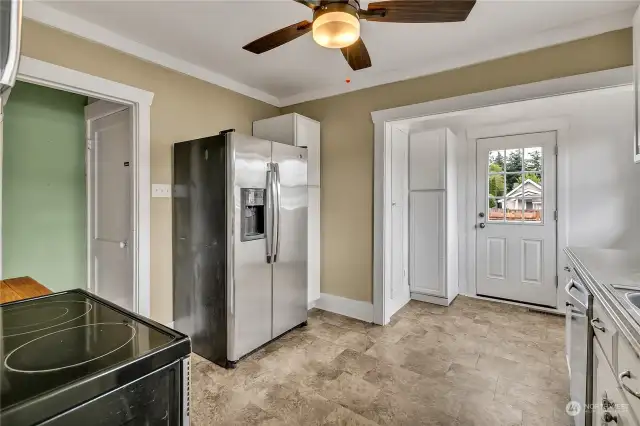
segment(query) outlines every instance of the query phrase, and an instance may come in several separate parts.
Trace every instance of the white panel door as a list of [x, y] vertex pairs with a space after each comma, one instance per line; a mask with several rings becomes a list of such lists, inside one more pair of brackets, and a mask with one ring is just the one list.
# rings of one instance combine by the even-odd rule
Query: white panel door
[[391, 236], [393, 249], [391, 256], [391, 285], [388, 296], [388, 305], [385, 309], [388, 317], [394, 313], [410, 300], [410, 294], [408, 280], [408, 151], [408, 134], [393, 128], [391, 148], [391, 216], [392, 222], [391, 227], [392, 231]]
[[477, 240], [476, 255], [477, 261], [476, 274], [477, 294], [534, 304], [555, 307], [557, 302], [556, 273], [556, 152], [556, 132], [546, 132], [481, 139], [477, 143]]
[[132, 227], [131, 178], [131, 113], [129, 108], [92, 121], [89, 130], [90, 135], [89, 166], [88, 170], [90, 227], [89, 234], [90, 253], [89, 272], [89, 289], [100, 296], [127, 309], [134, 309], [133, 266], [131, 248]]
[[432, 296], [446, 297], [445, 278], [445, 250], [444, 246], [445, 228], [444, 218], [445, 210], [445, 191], [412, 191], [410, 197], [410, 283], [411, 291]]

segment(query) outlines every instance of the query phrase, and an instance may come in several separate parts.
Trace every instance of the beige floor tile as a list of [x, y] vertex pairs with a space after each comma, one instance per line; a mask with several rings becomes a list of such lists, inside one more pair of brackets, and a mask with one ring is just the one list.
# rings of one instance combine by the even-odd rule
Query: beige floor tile
[[529, 311], [523, 308], [459, 296], [449, 308], [412, 301], [392, 318], [389, 326], [381, 327], [315, 309], [310, 312], [308, 326], [288, 333], [240, 362], [235, 370], [225, 370], [196, 355], [192, 356], [192, 424], [197, 425], [225, 424], [232, 425], [408, 425], [482, 426], [487, 425], [568, 425], [564, 407], [568, 398], [568, 376], [564, 359], [564, 324], [560, 318]]
[[463, 426], [518, 426], [522, 424], [523, 415], [522, 411], [505, 403], [492, 401], [487, 399], [468, 398], [463, 404], [458, 420], [458, 425]]

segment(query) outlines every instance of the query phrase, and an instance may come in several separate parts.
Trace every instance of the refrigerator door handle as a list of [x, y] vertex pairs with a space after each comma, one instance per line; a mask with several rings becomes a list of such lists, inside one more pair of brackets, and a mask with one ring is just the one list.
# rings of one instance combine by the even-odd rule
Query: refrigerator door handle
[[273, 170], [272, 165], [270, 162], [267, 166], [266, 179], [266, 198], [265, 202], [266, 206], [266, 224], [265, 228], [266, 238], [265, 237], [266, 245], [266, 257], [267, 263], [271, 264], [273, 257], [273, 219], [274, 215], [273, 200]]
[[274, 162], [275, 172], [275, 189], [276, 205], [273, 212], [276, 212], [274, 223], [274, 244], [275, 248], [273, 257], [274, 263], [277, 262], [277, 256], [279, 255], [280, 247], [280, 237], [281, 231], [280, 220], [281, 198], [281, 184], [279, 164]]

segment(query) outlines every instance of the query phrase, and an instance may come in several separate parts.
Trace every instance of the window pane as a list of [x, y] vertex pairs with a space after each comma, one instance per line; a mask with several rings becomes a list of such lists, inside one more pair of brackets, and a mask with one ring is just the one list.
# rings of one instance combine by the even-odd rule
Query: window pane
[[504, 211], [503, 207], [504, 203], [504, 199], [500, 198], [488, 197], [488, 220], [493, 222], [498, 221], [504, 221]]
[[489, 174], [488, 180], [489, 196], [497, 197], [501, 197], [505, 195], [505, 174]]
[[543, 198], [542, 175], [539, 173], [526, 173], [524, 176], [523, 192], [524, 196], [524, 209], [525, 221], [530, 222], [542, 222], [543, 206]]
[[506, 222], [512, 222], [516, 221], [518, 222], [522, 221], [523, 204], [523, 200], [521, 195], [516, 196], [506, 197]]
[[523, 156], [522, 149], [510, 149], [506, 151], [506, 172], [521, 172], [522, 170]]
[[504, 171], [504, 159], [505, 153], [503, 149], [498, 151], [489, 151], [489, 172], [493, 173], [494, 172], [500, 172]]
[[533, 147], [531, 148], [524, 148], [524, 165], [525, 171], [529, 171], [542, 172], [542, 147]]
[[511, 196], [511, 194], [518, 186], [521, 182], [522, 172], [515, 173], [505, 173], [505, 186], [506, 196]]

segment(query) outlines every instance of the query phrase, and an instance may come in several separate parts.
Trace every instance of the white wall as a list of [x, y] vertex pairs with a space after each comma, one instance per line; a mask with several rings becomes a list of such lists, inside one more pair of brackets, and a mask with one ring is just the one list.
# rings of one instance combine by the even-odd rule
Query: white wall
[[[529, 101], [474, 110], [448, 117], [432, 117], [411, 126], [411, 138], [422, 132], [444, 127], [452, 129], [458, 138], [458, 174], [459, 272], [460, 294], [475, 294], [474, 276], [467, 276], [469, 262], [475, 261], [471, 254], [475, 233], [468, 219], [470, 214], [475, 215], [475, 207], [468, 185], [473, 172], [468, 169], [469, 157], [475, 155], [466, 139], [467, 130], [539, 120], [559, 119], [569, 124], [568, 137], [565, 142], [568, 161], [568, 245], [610, 248], [640, 249], [640, 164], [635, 165], [633, 161], [633, 92], [629, 90], [612, 91], [593, 91], [588, 97], [573, 95]], [[564, 265], [564, 255], [559, 253], [559, 271]], [[561, 158], [558, 163], [559, 168], [564, 166]], [[558, 173], [567, 173], [566, 169], [559, 169]], [[559, 197], [563, 192], [563, 188], [558, 188]]]
[[569, 174], [570, 188], [569, 244], [575, 246], [591, 246], [607, 248], [640, 248], [640, 165], [633, 164], [633, 98], [631, 92], [626, 98], [621, 100], [618, 107], [572, 119], [570, 134], [569, 158], [570, 166]]

